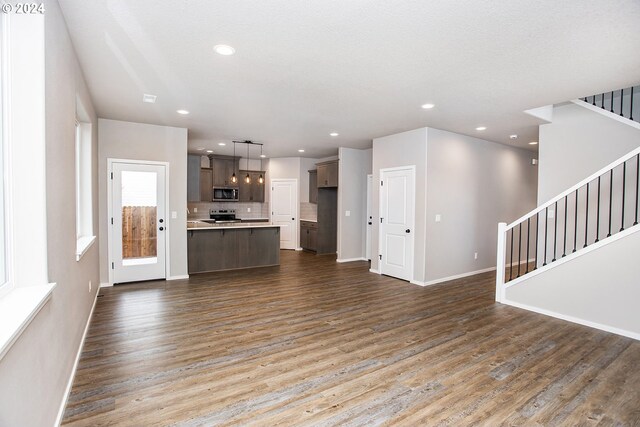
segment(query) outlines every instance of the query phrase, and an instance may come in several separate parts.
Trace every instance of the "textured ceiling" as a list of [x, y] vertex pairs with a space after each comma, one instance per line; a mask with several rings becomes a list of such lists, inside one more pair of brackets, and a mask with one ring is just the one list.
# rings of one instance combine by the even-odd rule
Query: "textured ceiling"
[[[298, 156], [298, 148], [306, 149], [304, 156], [319, 157], [335, 154], [337, 147], [369, 148], [373, 138], [425, 126], [448, 130], [512, 145], [509, 134], [519, 134], [515, 144], [529, 149], [528, 141], [536, 140], [538, 121], [522, 112], [527, 109], [637, 84], [640, 80], [640, 0], [520, 0], [416, 1], [318, 0], [314, 1], [232, 0], [90, 0], [59, 0], [99, 117], [189, 128], [189, 150], [203, 148], [227, 155], [232, 149], [231, 139], [250, 139], [264, 143], [269, 157]], [[211, 50], [215, 44], [229, 44], [237, 50], [234, 56], [221, 56]], [[143, 93], [157, 94], [157, 104], [142, 104]], [[423, 103], [437, 104], [431, 111], [419, 108]], [[174, 110], [188, 109], [192, 114], [180, 117]], [[488, 129], [481, 133], [474, 129], [482, 124]], [[335, 131], [341, 135], [332, 139], [328, 134]]]

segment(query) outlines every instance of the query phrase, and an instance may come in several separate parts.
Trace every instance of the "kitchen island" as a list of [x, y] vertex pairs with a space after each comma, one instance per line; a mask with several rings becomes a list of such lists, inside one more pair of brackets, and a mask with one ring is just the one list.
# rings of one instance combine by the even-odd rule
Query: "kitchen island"
[[280, 237], [280, 227], [262, 222], [251, 222], [212, 224], [201, 221], [188, 221], [187, 226], [188, 270], [189, 274], [207, 272], [279, 265]]

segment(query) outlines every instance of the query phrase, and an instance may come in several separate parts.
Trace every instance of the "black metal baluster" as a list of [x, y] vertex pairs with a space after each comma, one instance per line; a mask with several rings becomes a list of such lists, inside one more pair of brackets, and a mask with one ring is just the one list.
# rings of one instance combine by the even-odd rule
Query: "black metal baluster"
[[522, 234], [522, 222], [520, 222], [519, 226], [519, 230], [518, 249], [518, 270], [517, 277], [520, 277], [521, 254], [521, 240]]
[[557, 246], [557, 228], [558, 212], [558, 208], [557, 210], [558, 204], [556, 200], [554, 210], [554, 242], [553, 257], [552, 262], [556, 262]]
[[624, 117], [623, 112], [623, 89], [621, 89], [620, 92], [621, 97], [620, 102], [620, 113], [619, 115]]
[[564, 234], [563, 241], [564, 241], [563, 248], [563, 253], [562, 257], [565, 257], [566, 255], [567, 232], [567, 202], [568, 196], [565, 196], [564, 201], [564, 226], [563, 230]]
[[537, 212], [536, 215], [536, 219], [535, 248], [535, 259], [534, 270], [537, 269], [538, 259], [538, 247], [539, 227], [539, 212]]
[[510, 281], [512, 279], [513, 265], [513, 238], [514, 228], [512, 228], [511, 231], [511, 240], [510, 247], [511, 245], [510, 256], [510, 268], [509, 277]]
[[[605, 108], [604, 105], [604, 93], [602, 93], [601, 96], [601, 108], [605, 109], [603, 108]], [[593, 105], [597, 105], [595, 103], [595, 101]]]
[[576, 189], [575, 194], [575, 208], [574, 229], [574, 247], [572, 252], [574, 253], [576, 252], [577, 244], [577, 234], [578, 214], [578, 189]]
[[529, 258], [530, 234], [530, 221], [531, 217], [530, 216], [527, 220], [527, 241], [526, 245], [527, 245], [525, 262], [526, 262], [525, 274], [527, 274], [529, 270], [528, 269], [529, 265], [528, 267], [529, 261], [528, 263]]
[[596, 237], [595, 242], [599, 242], [599, 232], [600, 212], [600, 205], [601, 185], [601, 176], [598, 177], [597, 198], [597, 207], [596, 228]]
[[546, 207], [545, 210], [545, 230], [544, 235], [545, 233], [544, 246], [544, 256], [543, 265], [544, 267], [547, 263], [546, 264], [547, 256], [547, 241], [548, 221], [548, 207]]
[[623, 174], [622, 195], [622, 204], [621, 223], [621, 227], [620, 231], [623, 231], [624, 229], [625, 206], [625, 200], [626, 178], [626, 162], [627, 161], [623, 162]]
[[608, 233], [607, 237], [611, 237], [612, 219], [612, 210], [613, 182], [613, 169], [611, 169], [610, 174], [610, 195], [609, 214]]
[[633, 225], [637, 225], [638, 223], [638, 200], [639, 196], [640, 176], [640, 154], [638, 154], [637, 157], [636, 179], [636, 188], [635, 209], [635, 220]]
[[614, 111], [613, 107], [614, 103], [613, 95], [614, 93], [612, 90], [611, 94], [610, 107], [610, 112], [613, 113]]
[[588, 225], [588, 218], [589, 210], [588, 212], [589, 204], [589, 183], [587, 183], [586, 190], [586, 199], [585, 220], [585, 239], [583, 248], [587, 246]]

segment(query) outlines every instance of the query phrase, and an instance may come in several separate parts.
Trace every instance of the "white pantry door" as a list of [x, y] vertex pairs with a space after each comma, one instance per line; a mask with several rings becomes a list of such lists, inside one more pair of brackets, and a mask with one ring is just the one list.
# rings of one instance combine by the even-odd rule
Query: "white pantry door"
[[112, 210], [110, 219], [112, 230], [111, 248], [112, 260], [112, 283], [131, 282], [166, 278], [165, 237], [167, 233], [165, 179], [166, 174], [165, 165], [135, 163], [113, 162], [111, 166], [112, 180]]
[[371, 260], [371, 240], [373, 221], [372, 197], [373, 185], [373, 177], [370, 173], [367, 177], [367, 193], [366, 204], [367, 202], [366, 211], [366, 246], [365, 251], [367, 260]]
[[379, 262], [380, 266], [380, 273], [406, 280], [412, 280], [413, 276], [415, 197], [415, 167], [406, 167], [381, 170], [380, 203], [380, 248], [381, 258]]
[[296, 219], [297, 215], [298, 196], [297, 179], [275, 179], [271, 181], [271, 196], [270, 200], [271, 206], [271, 218], [272, 224], [280, 226], [280, 249], [294, 249], [298, 248]]

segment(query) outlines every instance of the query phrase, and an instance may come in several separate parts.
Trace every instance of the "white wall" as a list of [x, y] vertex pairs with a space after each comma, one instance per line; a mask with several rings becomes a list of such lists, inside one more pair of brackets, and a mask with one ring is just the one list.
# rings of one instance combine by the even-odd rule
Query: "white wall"
[[[557, 266], [543, 273], [524, 280], [506, 289], [507, 302], [525, 305], [529, 308], [559, 317], [640, 339], [640, 320], [637, 303], [640, 298], [640, 288], [637, 281], [640, 276], [640, 265], [637, 261], [637, 255], [640, 251], [640, 232], [636, 232], [563, 264]], [[607, 269], [602, 266], [612, 266]]]
[[372, 161], [373, 167], [373, 210], [374, 222], [372, 232], [372, 253], [371, 269], [377, 272], [379, 261], [378, 255], [379, 223], [379, 193], [380, 169], [416, 165], [416, 187], [415, 204], [416, 208], [415, 223], [414, 281], [424, 281], [425, 261], [425, 225], [426, 181], [427, 137], [427, 128], [422, 128], [414, 130], [380, 138], [373, 139]]
[[572, 103], [554, 107], [552, 123], [541, 125], [539, 133], [539, 165], [538, 204], [542, 204], [640, 145], [640, 130], [639, 130]]
[[[339, 152], [338, 219], [338, 229], [337, 243], [338, 261], [345, 260], [365, 259], [366, 227], [367, 222], [366, 213], [366, 202], [367, 176], [372, 170], [372, 149], [362, 150], [340, 147]], [[350, 211], [350, 216], [346, 216], [346, 211]]]
[[[536, 208], [537, 167], [530, 164], [535, 156], [532, 152], [442, 130], [427, 128], [427, 151], [426, 252], [426, 282], [495, 267], [496, 262], [497, 222], [510, 222]], [[441, 222], [435, 222], [436, 213], [441, 215]], [[478, 259], [473, 258], [477, 251]]]
[[107, 195], [107, 158], [156, 161], [169, 162], [169, 211], [177, 213], [177, 218], [168, 220], [170, 265], [168, 279], [187, 276], [187, 246], [186, 231], [187, 209], [187, 129], [101, 119], [99, 123], [98, 153], [99, 169], [100, 236], [105, 236], [100, 243], [100, 283], [108, 283], [108, 273], [109, 259], [107, 243], [108, 212]]
[[[54, 425], [72, 374], [72, 370], [82, 337], [98, 288], [98, 248], [95, 243], [80, 260], [76, 262], [75, 186], [75, 154], [74, 150], [75, 130], [76, 96], [80, 98], [93, 125], [92, 154], [94, 172], [97, 165], [97, 120], [87, 88], [57, 2], [45, 1], [44, 27], [45, 101], [46, 180], [47, 246], [47, 272], [49, 281], [58, 283], [50, 299], [0, 362], [0, 426], [49, 426]], [[93, 188], [93, 200], [94, 224], [97, 224], [97, 177], [94, 173]], [[25, 228], [19, 231], [27, 243], [32, 229]], [[34, 57], [39, 53], [24, 44], [21, 49]], [[94, 285], [89, 293], [88, 281]], [[25, 19], [35, 20], [35, 18], [25, 15]], [[34, 109], [34, 121], [37, 113]]]

